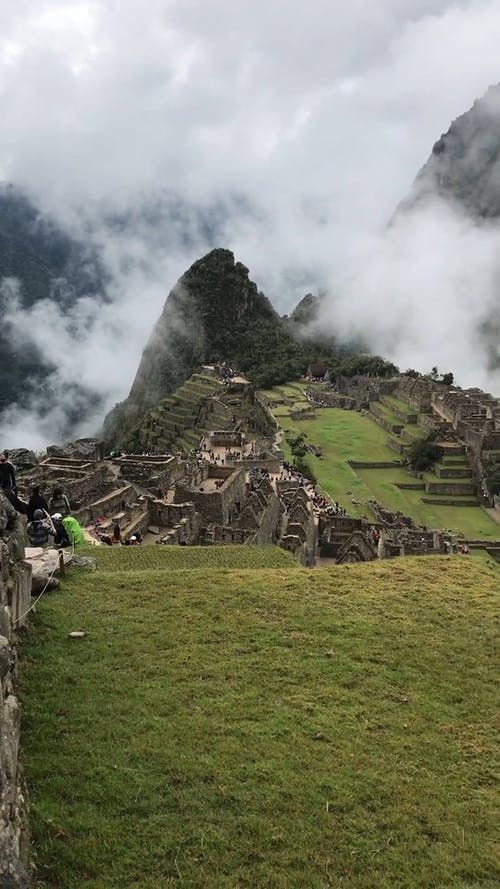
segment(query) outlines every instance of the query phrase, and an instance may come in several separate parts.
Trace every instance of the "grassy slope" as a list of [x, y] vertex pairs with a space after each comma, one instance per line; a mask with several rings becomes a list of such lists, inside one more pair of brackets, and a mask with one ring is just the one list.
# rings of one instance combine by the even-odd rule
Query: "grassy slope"
[[[384, 470], [353, 470], [346, 464], [348, 459], [364, 461], [398, 461], [398, 455], [387, 446], [388, 433], [369, 419], [357, 412], [331, 408], [317, 409], [316, 419], [291, 419], [289, 415], [290, 407], [282, 405], [275, 408], [271, 406], [273, 413], [283, 429], [294, 435], [305, 432], [309, 443], [322, 447], [324, 456], [320, 459], [308, 454], [308, 460], [321, 486], [328, 494], [347, 508], [351, 516], [371, 515], [366, 503], [371, 499], [378, 499], [387, 509], [400, 510], [413, 517], [416, 521], [439, 529], [443, 528], [460, 531], [468, 537], [487, 540], [500, 538], [500, 529], [481, 507], [449, 507], [423, 503], [421, 499], [425, 492], [400, 491], [392, 482], [416, 482], [404, 469]], [[291, 459], [291, 451], [284, 441], [285, 459]], [[353, 506], [349, 492], [361, 503], [359, 507]], [[433, 476], [427, 476], [434, 481], [446, 481]], [[278, 387], [275, 392], [279, 392], [285, 387]]]
[[97, 559], [99, 569], [107, 571], [198, 569], [202, 568], [219, 569], [269, 568], [288, 567], [296, 566], [296, 562], [292, 554], [276, 546], [215, 546], [211, 547], [191, 546], [187, 547], [179, 546], [146, 545], [142, 546], [120, 548], [118, 556], [116, 549], [104, 546], [78, 547], [78, 554], [89, 555]]
[[[60, 591], [43, 600], [22, 651], [25, 753], [41, 887], [104, 889], [159, 889], [180, 884], [198, 887], [427, 887], [497, 887], [494, 846], [495, 778], [493, 772], [496, 663], [492, 620], [499, 572], [486, 562], [457, 557], [416, 559], [314, 570], [292, 569], [221, 571], [208, 570], [71, 573]], [[67, 638], [76, 627], [88, 631], [85, 640]], [[111, 559], [120, 560], [123, 550], [113, 550]]]

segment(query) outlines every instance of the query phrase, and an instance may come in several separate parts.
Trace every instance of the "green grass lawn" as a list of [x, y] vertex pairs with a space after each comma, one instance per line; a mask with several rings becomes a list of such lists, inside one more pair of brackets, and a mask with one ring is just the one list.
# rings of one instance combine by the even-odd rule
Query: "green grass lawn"
[[[359, 516], [369, 513], [365, 504], [372, 496], [369, 487], [365, 484], [358, 471], [351, 468], [347, 463], [348, 459], [359, 460], [392, 461], [398, 457], [386, 444], [387, 434], [383, 429], [359, 413], [335, 408], [322, 408], [317, 411], [316, 419], [295, 420], [291, 421], [287, 418], [277, 417], [282, 426], [296, 434], [304, 431], [307, 435], [307, 442], [321, 447], [323, 452], [322, 459], [308, 454], [308, 461], [315, 474], [321, 488], [348, 510], [349, 514]], [[360, 507], [353, 506], [351, 501], [352, 496], [360, 502]]]
[[[348, 465], [347, 460], [372, 461], [397, 461], [400, 457], [387, 446], [388, 433], [371, 420], [357, 412], [333, 408], [317, 408], [315, 419], [290, 419], [290, 406], [281, 405], [272, 409], [277, 420], [285, 431], [285, 435], [296, 436], [301, 432], [306, 434], [308, 443], [320, 446], [323, 452], [322, 459], [309, 455], [307, 459], [322, 489], [345, 508], [350, 515], [357, 517], [365, 515], [372, 520], [373, 516], [366, 503], [375, 498], [386, 508], [401, 511], [414, 518], [417, 522], [439, 530], [445, 528], [460, 532], [472, 539], [500, 539], [500, 528], [481, 507], [445, 507], [421, 502], [426, 491], [407, 491], [396, 488], [394, 482], [417, 482], [404, 468], [388, 470], [354, 470]], [[443, 483], [454, 479], [440, 479], [433, 473], [426, 473], [426, 480]], [[287, 460], [292, 461], [291, 451], [284, 438], [281, 445]], [[426, 434], [419, 426], [408, 425], [404, 427], [422, 437]], [[461, 483], [467, 483], [469, 479], [455, 479]], [[353, 497], [361, 505], [355, 506], [352, 502]], [[463, 464], [463, 455], [458, 462]]]
[[154, 544], [150, 545], [121, 547], [118, 551], [114, 548], [106, 546], [90, 546], [78, 548], [78, 554], [96, 557], [99, 570], [109, 571], [198, 569], [203, 568], [213, 569], [226, 568], [236, 569], [243, 568], [276, 568], [296, 565], [294, 557], [288, 552], [277, 546], [193, 546], [186, 547], [173, 545], [166, 546]]
[[[493, 522], [482, 507], [453, 507], [436, 505], [422, 502], [422, 497], [429, 497], [425, 491], [397, 489], [394, 484], [395, 481], [418, 482], [402, 470], [355, 470], [373, 498], [384, 504], [390, 504], [390, 509], [397, 509], [414, 518], [417, 522], [439, 530], [445, 529], [460, 532], [472, 539], [483, 539], [487, 540], [500, 539], [500, 526]], [[465, 496], [465, 500], [472, 499]]]
[[[20, 664], [25, 766], [30, 791], [32, 828], [39, 889], [162, 889], [175, 886], [279, 889], [332, 886], [348, 889], [498, 886], [499, 874], [496, 854], [497, 780], [494, 769], [496, 747], [497, 668], [493, 619], [498, 595], [498, 572], [488, 560], [430, 557], [314, 570], [291, 568], [225, 571], [211, 569], [68, 572], [62, 589], [44, 598], [22, 643]], [[75, 628], [88, 633], [84, 639], [68, 638]], [[122, 551], [113, 549], [111, 559], [120, 562]]]
[[415, 412], [408, 403], [396, 397], [396, 396], [387, 394], [383, 396], [385, 402], [386, 402], [406, 415], [416, 414]]
[[417, 424], [411, 424], [407, 423], [409, 424], [405, 424], [404, 429], [415, 437], [421, 439], [425, 438], [427, 434], [425, 430], [421, 426]]

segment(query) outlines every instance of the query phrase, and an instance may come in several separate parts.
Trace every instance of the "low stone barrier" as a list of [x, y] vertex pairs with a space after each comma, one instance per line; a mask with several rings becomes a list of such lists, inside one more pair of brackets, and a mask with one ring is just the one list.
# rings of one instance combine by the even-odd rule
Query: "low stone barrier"
[[425, 489], [427, 494], [437, 494], [455, 496], [476, 496], [476, 490], [475, 486], [469, 483], [426, 482]]
[[364, 461], [348, 460], [347, 462], [352, 468], [361, 469], [380, 469], [401, 468], [402, 464], [401, 461]]
[[449, 466], [443, 467], [439, 466], [435, 468], [435, 474], [440, 478], [468, 478], [470, 479], [472, 475], [471, 470], [467, 467], [456, 467], [454, 468]]
[[430, 498], [422, 497], [421, 499], [423, 503], [426, 503], [440, 506], [459, 507], [476, 507], [479, 505], [477, 500], [459, 500], [440, 498]]
[[361, 413], [369, 419], [378, 424], [382, 428], [386, 431], [394, 435], [400, 435], [403, 428], [403, 426], [398, 424], [393, 424], [383, 418], [379, 416], [371, 410], [362, 410]]
[[404, 490], [425, 490], [425, 482], [419, 483], [395, 483], [395, 487]]

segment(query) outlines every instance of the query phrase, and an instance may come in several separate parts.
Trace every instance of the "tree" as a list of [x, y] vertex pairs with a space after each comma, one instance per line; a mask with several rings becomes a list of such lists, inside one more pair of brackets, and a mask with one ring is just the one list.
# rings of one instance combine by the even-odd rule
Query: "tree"
[[444, 385], [448, 386], [452, 386], [454, 381], [454, 376], [452, 372], [448, 372], [448, 373], [442, 375], [442, 377], [441, 381]]
[[425, 439], [416, 441], [407, 449], [405, 462], [414, 470], [421, 472], [429, 469], [442, 458], [443, 450], [441, 446], [437, 445], [432, 434]]

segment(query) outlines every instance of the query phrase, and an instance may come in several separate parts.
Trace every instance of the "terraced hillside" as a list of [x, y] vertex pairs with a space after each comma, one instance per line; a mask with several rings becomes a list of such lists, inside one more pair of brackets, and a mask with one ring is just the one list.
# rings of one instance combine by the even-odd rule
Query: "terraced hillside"
[[[214, 549], [206, 548], [206, 564], [188, 570], [174, 569], [169, 547], [150, 547], [153, 569], [146, 568], [148, 551], [105, 550], [98, 572], [68, 572], [61, 589], [41, 600], [34, 622], [23, 642], [21, 664], [26, 772], [31, 795], [32, 828], [39, 888], [156, 889], [182, 884], [199, 888], [341, 886], [346, 889], [497, 886], [495, 750], [496, 668], [492, 619], [498, 596], [498, 571], [486, 560], [434, 557], [310, 570], [286, 567], [224, 570], [211, 568]], [[68, 638], [75, 628], [87, 632], [83, 639]], [[143, 560], [131, 570], [122, 558]]]
[[[445, 528], [462, 533], [471, 540], [500, 540], [500, 526], [495, 523], [478, 501], [463, 448], [443, 442], [444, 454], [442, 462], [421, 479], [413, 477], [400, 462], [403, 448], [426, 433], [408, 404], [392, 396], [382, 396], [381, 401], [372, 406], [372, 413], [313, 406], [306, 400], [300, 383], [291, 383], [264, 392], [274, 416], [284, 431], [281, 445], [288, 459], [293, 459], [287, 440], [304, 432], [307, 442], [322, 449], [322, 458], [309, 454], [307, 459], [322, 488], [353, 515], [373, 517], [368, 502], [374, 499], [391, 511], [399, 510], [422, 524], [438, 529]], [[451, 495], [446, 492], [451, 484], [464, 493]], [[317, 386], [318, 400], [325, 388]]]
[[218, 398], [225, 390], [221, 382], [213, 377], [200, 374], [194, 374], [171, 395], [164, 399], [143, 417], [139, 427], [132, 432], [127, 442], [128, 449], [133, 451], [159, 453], [171, 451], [188, 452], [198, 446], [206, 431], [225, 427], [231, 417], [231, 410]]

